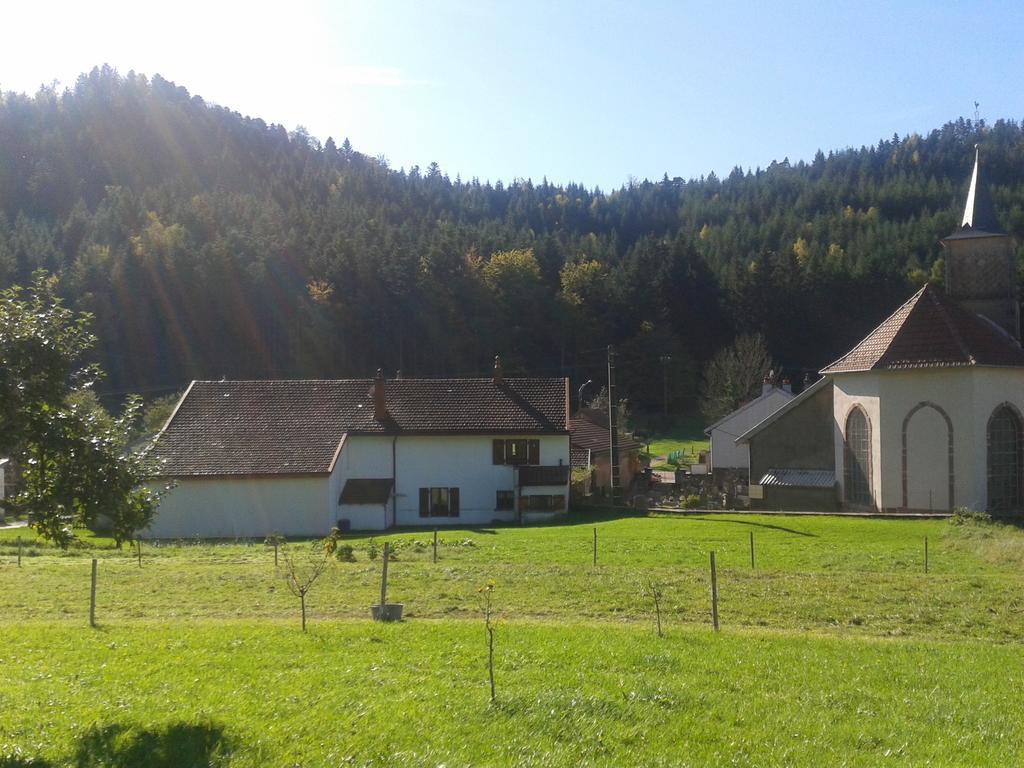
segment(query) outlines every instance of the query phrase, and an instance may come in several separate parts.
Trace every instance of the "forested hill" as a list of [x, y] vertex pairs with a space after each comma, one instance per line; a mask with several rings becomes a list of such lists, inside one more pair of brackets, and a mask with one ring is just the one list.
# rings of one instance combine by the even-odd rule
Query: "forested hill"
[[4, 94], [0, 103], [0, 284], [24, 283], [39, 266], [54, 272], [70, 306], [94, 312], [108, 391], [160, 392], [195, 377], [366, 376], [379, 366], [408, 375], [470, 375], [486, 372], [496, 351], [512, 372], [599, 379], [606, 343], [619, 345], [623, 390], [639, 405], [661, 404], [661, 356], [670, 355], [675, 407], [690, 407], [699, 364], [739, 332], [763, 331], [777, 360], [793, 369], [818, 367], [838, 355], [925, 281], [941, 252], [936, 240], [955, 229], [976, 142], [980, 141], [998, 212], [1009, 232], [1024, 236], [1024, 133], [1015, 121], [986, 126], [959, 119], [925, 136], [894, 137], [863, 148], [820, 154], [811, 163], [773, 163], [766, 169], [688, 181], [664, 178], [609, 192], [530, 181], [491, 184], [451, 178], [435, 165], [401, 171], [329, 139], [325, 142], [212, 105], [165, 80], [96, 69], [64, 92], [43, 89], [34, 96]]

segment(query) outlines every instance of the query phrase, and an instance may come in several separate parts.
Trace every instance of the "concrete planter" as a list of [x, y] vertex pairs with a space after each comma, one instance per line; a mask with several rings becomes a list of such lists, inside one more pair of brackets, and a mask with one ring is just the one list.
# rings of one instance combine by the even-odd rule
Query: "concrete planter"
[[372, 619], [376, 621], [393, 622], [402, 620], [402, 617], [404, 604], [385, 604], [383, 605], [371, 605], [371, 611]]

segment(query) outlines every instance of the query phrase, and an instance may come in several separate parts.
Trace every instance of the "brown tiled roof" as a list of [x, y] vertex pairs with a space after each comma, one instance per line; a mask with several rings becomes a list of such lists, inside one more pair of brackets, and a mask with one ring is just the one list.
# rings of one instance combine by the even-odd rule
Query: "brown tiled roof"
[[574, 468], [586, 468], [590, 466], [590, 450], [586, 448], [570, 445], [570, 466]]
[[[600, 452], [610, 452], [610, 434], [607, 426], [598, 424], [589, 418], [573, 418], [570, 423], [570, 446]], [[642, 444], [619, 432], [619, 449], [625, 451], [642, 449]]]
[[563, 434], [567, 432], [567, 384], [565, 379], [518, 378], [494, 384], [491, 379], [389, 379], [385, 385], [387, 417], [382, 423], [374, 419], [371, 379], [324, 380], [194, 381], [153, 448], [154, 457], [162, 463], [161, 475], [169, 477], [192, 476], [328, 473], [346, 434]]
[[826, 374], [860, 371], [940, 367], [984, 366], [1024, 367], [1024, 351], [1017, 342], [994, 324], [967, 310], [939, 290], [926, 285], [849, 352], [820, 372]]

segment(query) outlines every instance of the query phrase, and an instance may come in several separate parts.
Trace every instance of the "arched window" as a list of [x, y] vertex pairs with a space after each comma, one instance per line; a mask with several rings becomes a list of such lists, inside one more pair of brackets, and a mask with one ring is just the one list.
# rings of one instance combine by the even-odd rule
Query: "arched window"
[[870, 426], [865, 413], [860, 407], [855, 407], [849, 414], [846, 424], [844, 447], [844, 485], [845, 499], [848, 503], [867, 506], [872, 504], [870, 480]]
[[987, 437], [988, 451], [987, 455], [988, 477], [988, 509], [994, 511], [1002, 511], [1020, 509], [1022, 500], [1021, 487], [1022, 446], [1022, 426], [1020, 418], [1013, 408], [1007, 405], [1003, 405], [996, 409], [989, 421]]

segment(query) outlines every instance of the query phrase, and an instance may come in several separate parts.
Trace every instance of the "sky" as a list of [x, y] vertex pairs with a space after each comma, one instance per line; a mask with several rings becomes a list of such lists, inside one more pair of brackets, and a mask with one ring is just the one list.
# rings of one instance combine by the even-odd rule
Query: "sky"
[[449, 176], [495, 181], [528, 178], [614, 189], [634, 179], [727, 174], [735, 167], [758, 168], [784, 158], [810, 160], [816, 151], [871, 144], [895, 134], [924, 133], [960, 116], [989, 119], [1024, 119], [1024, 2], [755, 2], [467, 1], [279, 2], [15, 2], [4, 4], [4, 44], [0, 48], [0, 90], [33, 93], [43, 83], [73, 84], [77, 75], [105, 62], [125, 73], [159, 74], [210, 101], [291, 129], [301, 125], [319, 140], [348, 138], [359, 152], [385, 156], [394, 169], [438, 163]]

